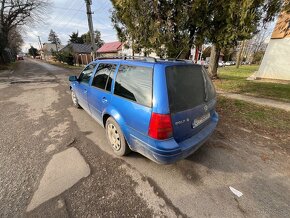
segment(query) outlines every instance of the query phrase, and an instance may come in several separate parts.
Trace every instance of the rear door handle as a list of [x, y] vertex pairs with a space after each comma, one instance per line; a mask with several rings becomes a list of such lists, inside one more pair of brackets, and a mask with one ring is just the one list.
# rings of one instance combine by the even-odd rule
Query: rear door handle
[[103, 103], [107, 103], [108, 99], [107, 101], [106, 97], [103, 97], [102, 100]]

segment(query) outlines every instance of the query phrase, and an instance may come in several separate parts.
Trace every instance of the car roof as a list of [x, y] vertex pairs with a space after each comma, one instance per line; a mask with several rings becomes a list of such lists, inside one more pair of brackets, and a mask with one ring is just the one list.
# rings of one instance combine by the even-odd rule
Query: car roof
[[107, 63], [118, 63], [132, 65], [132, 64], [138, 66], [138, 65], [143, 66], [153, 66], [158, 64], [159, 65], [167, 66], [184, 65], [193, 65], [200, 66], [202, 65], [195, 64], [191, 61], [190, 60], [174, 59], [160, 59], [148, 57], [136, 57], [128, 59], [125, 57], [126, 58], [116, 57], [113, 58], [99, 58], [93, 61], [92, 63], [100, 63], [98, 62]]

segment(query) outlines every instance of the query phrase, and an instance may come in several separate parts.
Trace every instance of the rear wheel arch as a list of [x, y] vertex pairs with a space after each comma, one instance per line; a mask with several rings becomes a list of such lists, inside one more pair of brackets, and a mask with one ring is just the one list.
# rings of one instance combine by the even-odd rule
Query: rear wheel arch
[[113, 110], [106, 111], [103, 116], [103, 125], [105, 129], [106, 127], [106, 122], [110, 117], [114, 119], [120, 127], [121, 131], [122, 131], [126, 141], [127, 141], [129, 147], [131, 148], [130, 143], [130, 134], [128, 132], [128, 127], [127, 127], [125, 122], [122, 117], [117, 111], [113, 109]]
[[103, 117], [103, 126], [106, 127], [106, 122], [109, 117], [110, 117], [112, 116], [108, 114], [104, 114]]
[[106, 126], [106, 122], [110, 117], [114, 119], [118, 124], [124, 133], [126, 132], [126, 127], [125, 122], [120, 114], [115, 110], [110, 110], [112, 111], [108, 110], [110, 111], [106, 111], [103, 116], [103, 124], [105, 128]]

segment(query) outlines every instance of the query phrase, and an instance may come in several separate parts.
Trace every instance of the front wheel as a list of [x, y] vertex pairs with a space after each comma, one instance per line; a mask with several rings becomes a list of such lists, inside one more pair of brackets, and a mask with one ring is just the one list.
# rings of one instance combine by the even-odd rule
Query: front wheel
[[130, 149], [118, 124], [114, 119], [110, 117], [110, 118], [107, 119], [106, 124], [106, 134], [109, 142], [115, 154], [119, 156], [123, 156], [129, 153], [130, 151]]

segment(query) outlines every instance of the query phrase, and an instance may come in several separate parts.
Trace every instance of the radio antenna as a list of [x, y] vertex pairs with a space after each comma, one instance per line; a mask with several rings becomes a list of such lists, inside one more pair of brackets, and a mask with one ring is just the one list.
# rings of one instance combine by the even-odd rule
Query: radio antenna
[[[184, 50], [185, 48], [184, 46], [182, 49], [176, 57], [175, 59], [178, 59]], [[188, 42], [190, 42], [195, 36], [194, 34], [189, 40]]]

